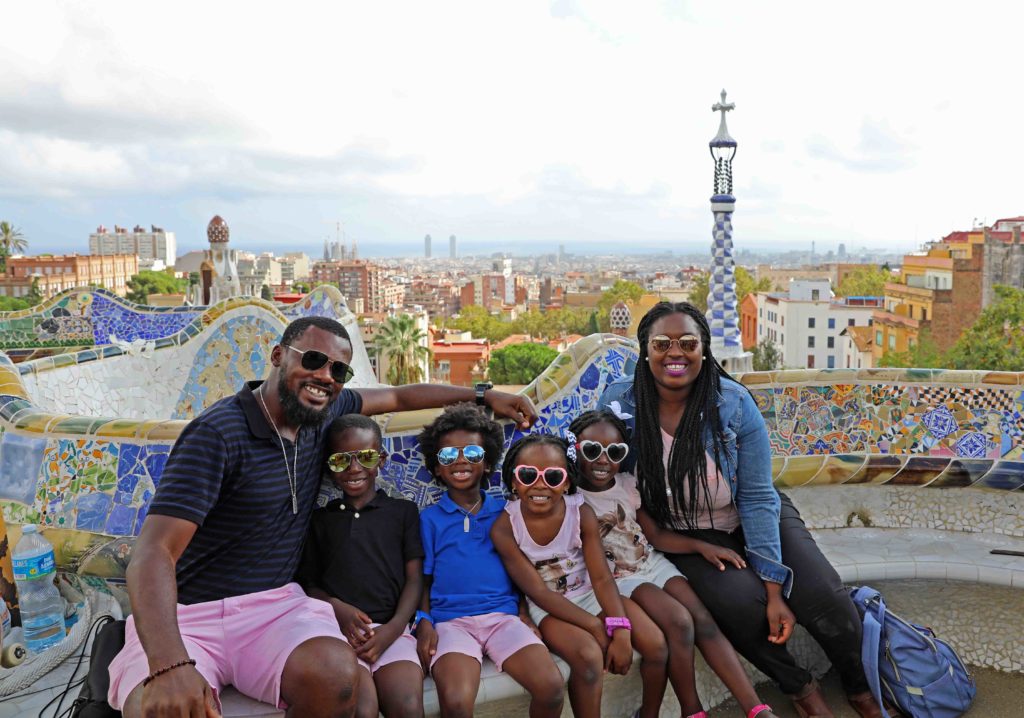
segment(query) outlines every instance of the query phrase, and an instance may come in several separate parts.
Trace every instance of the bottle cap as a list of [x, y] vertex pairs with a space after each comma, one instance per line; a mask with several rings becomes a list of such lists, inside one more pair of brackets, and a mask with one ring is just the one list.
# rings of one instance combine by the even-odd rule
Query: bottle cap
[[36, 524], [25, 524], [22, 529], [23, 534], [33, 533], [37, 533], [38, 530]]

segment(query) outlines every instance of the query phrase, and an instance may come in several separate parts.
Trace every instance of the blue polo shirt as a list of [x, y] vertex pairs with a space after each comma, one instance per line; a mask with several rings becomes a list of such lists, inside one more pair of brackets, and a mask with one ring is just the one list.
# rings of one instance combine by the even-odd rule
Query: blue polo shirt
[[506, 501], [486, 494], [479, 512], [470, 516], [470, 531], [464, 532], [465, 514], [445, 492], [439, 502], [423, 510], [420, 515], [422, 543], [425, 556], [423, 569], [425, 574], [433, 576], [430, 599], [432, 618], [438, 623], [462, 617], [497, 613], [518, 614], [518, 592], [507, 573], [490, 537], [491, 528], [504, 509]]

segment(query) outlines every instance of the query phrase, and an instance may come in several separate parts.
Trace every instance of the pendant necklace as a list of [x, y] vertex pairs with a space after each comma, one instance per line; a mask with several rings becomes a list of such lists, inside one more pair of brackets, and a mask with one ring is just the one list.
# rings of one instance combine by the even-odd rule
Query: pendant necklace
[[279, 441], [283, 456], [290, 489], [293, 515], [297, 515], [298, 511], [297, 492], [297, 464], [298, 442], [301, 427], [296, 431], [294, 455], [291, 468], [289, 467], [287, 454], [282, 436], [265, 402], [262, 390], [264, 385], [261, 385], [256, 392], [259, 396], [260, 402], [267, 417]]
[[482, 494], [477, 502], [467, 511], [458, 506], [457, 507], [460, 512], [464, 513], [464, 520], [463, 525], [464, 529], [464, 533], [468, 533], [470, 530], [470, 515], [481, 505], [483, 498]]

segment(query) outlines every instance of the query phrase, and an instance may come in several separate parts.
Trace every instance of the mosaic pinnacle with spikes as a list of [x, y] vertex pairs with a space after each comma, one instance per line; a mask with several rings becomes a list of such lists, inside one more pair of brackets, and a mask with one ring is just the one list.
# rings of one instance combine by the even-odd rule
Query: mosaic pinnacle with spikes
[[720, 125], [717, 135], [708, 143], [715, 163], [714, 194], [711, 198], [711, 206], [714, 216], [711, 275], [707, 305], [713, 350], [717, 356], [728, 356], [742, 353], [736, 289], [731, 217], [735, 207], [732, 177], [732, 160], [736, 153], [737, 143], [729, 134], [726, 122], [726, 113], [734, 109], [736, 104], [726, 102], [726, 90], [721, 91], [721, 101], [712, 106], [712, 110], [721, 113]]

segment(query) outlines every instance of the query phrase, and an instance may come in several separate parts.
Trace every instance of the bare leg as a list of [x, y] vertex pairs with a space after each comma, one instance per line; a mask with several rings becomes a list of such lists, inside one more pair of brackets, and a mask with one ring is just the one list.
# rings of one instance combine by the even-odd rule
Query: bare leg
[[423, 671], [419, 664], [408, 661], [397, 661], [381, 668], [375, 672], [374, 677], [377, 698], [380, 706], [380, 712], [387, 718], [422, 718], [424, 713], [423, 702]]
[[561, 714], [563, 703], [563, 680], [546, 647], [539, 645], [530, 645], [521, 649], [505, 660], [502, 666], [502, 671], [508, 674], [527, 690], [531, 697], [529, 713], [530, 718], [557, 718]]
[[[713, 618], [685, 579], [681, 577], [671, 578], [665, 585], [664, 591], [685, 607], [693, 622], [694, 640], [709, 666], [739, 703], [745, 712], [762, 703], [742, 666], [732, 645], [720, 630]], [[758, 718], [771, 718], [774, 714], [764, 711]]]
[[694, 662], [694, 628], [692, 619], [686, 608], [669, 594], [650, 583], [645, 583], [635, 589], [630, 598], [643, 609], [664, 633], [668, 647], [668, 677], [685, 716], [700, 712], [702, 708], [696, 688]]
[[357, 699], [356, 712], [355, 711], [356, 718], [378, 718], [379, 712], [376, 689], [374, 684], [374, 680], [370, 672], [361, 665], [358, 672], [358, 679], [356, 699]]
[[289, 655], [282, 673], [281, 697], [288, 705], [286, 716], [290, 718], [349, 718], [356, 713], [356, 687], [359, 681], [359, 669], [353, 650], [343, 640], [326, 637], [317, 637], [304, 642]]
[[431, 671], [437, 690], [442, 718], [467, 718], [473, 715], [474, 706], [480, 683], [481, 665], [474, 657], [454, 652], [447, 653], [438, 659]]
[[541, 634], [553, 653], [565, 660], [570, 665], [570, 675], [568, 683], [569, 700], [575, 718], [599, 718], [603, 684], [604, 656], [600, 646], [591, 634], [583, 629], [548, 615], [542, 621], [540, 625]]
[[669, 650], [663, 633], [645, 612], [633, 601], [627, 598], [622, 598], [626, 613], [632, 625], [631, 638], [633, 647], [641, 654], [642, 700], [640, 711], [641, 718], [658, 718], [668, 679], [666, 667], [669, 655]]

